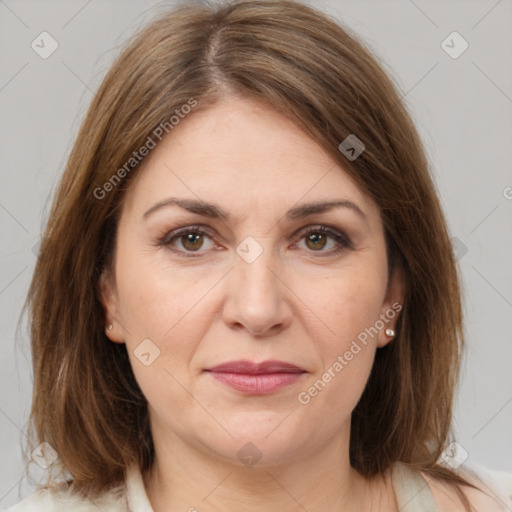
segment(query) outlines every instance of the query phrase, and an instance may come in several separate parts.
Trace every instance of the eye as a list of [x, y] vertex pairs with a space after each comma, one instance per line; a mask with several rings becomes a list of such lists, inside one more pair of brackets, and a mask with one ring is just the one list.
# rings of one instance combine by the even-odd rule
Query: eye
[[[313, 252], [322, 253], [322, 256], [328, 256], [337, 254], [352, 247], [351, 241], [345, 234], [329, 228], [326, 226], [321, 225], [307, 228], [307, 230], [300, 233], [300, 240], [305, 240], [305, 246]], [[330, 238], [332, 242], [330, 250], [322, 250], [329, 245], [327, 244]]]
[[[215, 247], [210, 231], [201, 226], [189, 226], [177, 229], [165, 235], [157, 244], [168, 247], [172, 251], [184, 257], [199, 257], [201, 254], [193, 254], [204, 252], [210, 248]], [[309, 227], [298, 234], [299, 241], [305, 240], [306, 252], [320, 253], [319, 256], [331, 256], [352, 248], [351, 241], [345, 234], [327, 226], [320, 225]], [[331, 242], [331, 246], [330, 250], [324, 250], [329, 244], [329, 239]], [[205, 246], [205, 240], [209, 240], [210, 244]]]
[[196, 257], [186, 253], [204, 252], [199, 250], [204, 246], [205, 237], [207, 237], [213, 245], [209, 231], [200, 226], [189, 226], [172, 231], [161, 240], [160, 245], [165, 245], [175, 252], [182, 254], [187, 257]]

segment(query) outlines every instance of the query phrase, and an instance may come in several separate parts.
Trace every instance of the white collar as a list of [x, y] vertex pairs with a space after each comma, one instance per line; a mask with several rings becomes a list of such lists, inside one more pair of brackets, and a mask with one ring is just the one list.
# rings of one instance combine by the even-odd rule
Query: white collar
[[129, 512], [154, 512], [147, 495], [141, 473], [137, 463], [133, 463], [127, 468], [126, 481], [126, 495], [128, 504]]

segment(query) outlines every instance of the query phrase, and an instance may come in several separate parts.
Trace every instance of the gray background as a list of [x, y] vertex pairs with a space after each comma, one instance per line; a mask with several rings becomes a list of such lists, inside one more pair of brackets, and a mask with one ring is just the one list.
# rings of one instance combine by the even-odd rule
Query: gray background
[[[372, 1], [329, 0], [317, 3], [358, 33], [375, 51], [400, 88], [424, 141], [457, 250], [464, 281], [466, 328], [469, 344], [456, 411], [457, 439], [472, 460], [491, 469], [512, 471], [512, 265], [512, 149], [512, 4], [511, 0], [435, 1], [420, 0]], [[113, 56], [139, 25], [171, 4], [146, 1], [28, 1], [0, 0], [0, 168], [1, 178], [0, 201], [1, 257], [0, 289], [2, 348], [0, 355], [0, 507], [7, 508], [32, 490], [22, 475], [21, 447], [31, 399], [31, 365], [26, 328], [16, 333], [17, 322], [35, 264], [37, 245], [53, 192], [86, 109]], [[60, 46], [51, 56], [44, 60], [30, 46], [43, 30], [49, 32]], [[440, 43], [455, 30], [469, 43], [469, 48], [455, 60], [446, 53]], [[460, 41], [449, 45], [460, 48]]]

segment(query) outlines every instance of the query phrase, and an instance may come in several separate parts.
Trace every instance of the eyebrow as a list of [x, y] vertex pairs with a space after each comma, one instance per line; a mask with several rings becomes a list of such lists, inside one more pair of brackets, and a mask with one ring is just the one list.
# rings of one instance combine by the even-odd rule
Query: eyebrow
[[[147, 218], [153, 213], [163, 208], [171, 206], [177, 206], [190, 212], [198, 215], [214, 219], [218, 219], [227, 223], [232, 222], [232, 215], [221, 207], [201, 200], [170, 197], [155, 204], [144, 213], [143, 219]], [[290, 221], [296, 221], [312, 215], [326, 212], [339, 207], [344, 207], [352, 210], [368, 225], [368, 220], [365, 214], [359, 206], [351, 201], [342, 199], [336, 200], [320, 201], [301, 204], [292, 208], [285, 214], [285, 218]]]

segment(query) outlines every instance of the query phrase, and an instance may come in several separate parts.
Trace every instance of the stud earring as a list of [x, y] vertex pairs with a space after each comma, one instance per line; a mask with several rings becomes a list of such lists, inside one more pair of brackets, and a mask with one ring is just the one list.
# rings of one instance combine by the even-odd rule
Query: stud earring
[[112, 324], [109, 324], [107, 328], [109, 329], [107, 330], [112, 330], [113, 326]]
[[386, 335], [391, 337], [395, 336], [395, 331], [392, 329], [386, 329], [385, 334], [386, 332]]

